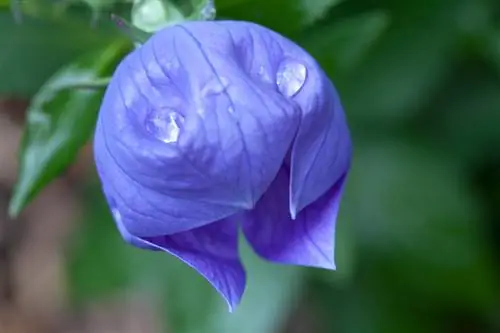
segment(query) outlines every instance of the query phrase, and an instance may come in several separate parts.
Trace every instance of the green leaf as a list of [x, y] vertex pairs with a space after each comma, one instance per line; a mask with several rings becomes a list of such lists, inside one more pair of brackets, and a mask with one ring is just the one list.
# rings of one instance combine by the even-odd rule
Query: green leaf
[[88, 54], [77, 61], [61, 69], [48, 80], [33, 99], [27, 113], [27, 120], [20, 155], [20, 169], [18, 179], [9, 208], [9, 214], [15, 216], [26, 206], [41, 189], [66, 169], [73, 160], [81, 147], [86, 143], [94, 128], [103, 91], [86, 87], [72, 90], [67, 88], [76, 85], [84, 85], [112, 74], [116, 65], [130, 48], [130, 43], [120, 40], [99, 51]]
[[0, 61], [0, 74], [3, 79], [0, 82], [0, 93], [4, 95], [13, 95], [24, 97], [34, 95], [44, 82], [59, 68], [81, 54], [110, 43], [116, 36], [110, 29], [91, 29], [87, 23], [79, 19], [63, 20], [57, 22], [45, 21], [24, 17], [22, 25], [15, 23], [10, 12], [6, 11], [0, 11]]

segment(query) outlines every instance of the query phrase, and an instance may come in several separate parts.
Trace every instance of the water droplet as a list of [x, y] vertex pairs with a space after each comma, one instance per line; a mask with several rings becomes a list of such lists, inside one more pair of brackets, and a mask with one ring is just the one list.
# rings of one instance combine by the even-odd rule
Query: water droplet
[[228, 107], [227, 111], [231, 114], [233, 114], [235, 111], [233, 107], [231, 106], [229, 107]]
[[219, 94], [226, 90], [229, 85], [229, 81], [227, 78], [223, 77], [216, 77], [208, 82], [202, 89], [201, 92], [202, 97], [205, 97], [209, 95]]
[[307, 77], [307, 69], [303, 64], [293, 60], [284, 60], [280, 65], [277, 74], [276, 81], [279, 91], [284, 95], [288, 97], [292, 97], [297, 94], [304, 85]]
[[166, 108], [168, 109], [161, 109], [157, 111], [151, 113], [146, 120], [146, 128], [148, 132], [149, 132], [158, 139], [166, 143], [171, 143], [177, 141], [180, 133], [180, 126], [184, 120], [184, 118], [174, 110]]

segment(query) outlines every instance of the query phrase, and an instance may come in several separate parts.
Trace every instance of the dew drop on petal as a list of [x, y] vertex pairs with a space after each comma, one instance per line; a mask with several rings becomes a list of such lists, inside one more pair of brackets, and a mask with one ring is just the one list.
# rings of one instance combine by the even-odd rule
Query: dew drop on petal
[[166, 143], [171, 143], [177, 141], [180, 133], [180, 126], [184, 120], [184, 118], [174, 110], [166, 108], [168, 109], [161, 109], [157, 111], [153, 112], [147, 117], [146, 122], [146, 130], [152, 134], [156, 138]]
[[284, 60], [280, 65], [277, 73], [276, 80], [277, 85], [280, 92], [284, 95], [288, 97], [292, 97], [296, 95], [304, 85], [307, 77], [307, 70], [304, 64], [293, 60]]

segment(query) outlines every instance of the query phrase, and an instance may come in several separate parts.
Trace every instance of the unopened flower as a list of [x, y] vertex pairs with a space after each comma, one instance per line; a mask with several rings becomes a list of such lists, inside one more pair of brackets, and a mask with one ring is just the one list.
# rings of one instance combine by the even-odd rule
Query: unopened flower
[[334, 269], [334, 231], [340, 200], [351, 159], [351, 143], [344, 113], [335, 88], [315, 60], [296, 44], [276, 33], [254, 23], [227, 21], [207, 21], [173, 25], [158, 32], [142, 46], [127, 56], [118, 67], [104, 97], [96, 129], [94, 145], [96, 164], [104, 192], [117, 225], [125, 240], [140, 248], [165, 251], [179, 258], [202, 274], [224, 297], [231, 308], [238, 304], [245, 288], [245, 272], [238, 254], [238, 231], [240, 226], [255, 252], [267, 260], [280, 263]]

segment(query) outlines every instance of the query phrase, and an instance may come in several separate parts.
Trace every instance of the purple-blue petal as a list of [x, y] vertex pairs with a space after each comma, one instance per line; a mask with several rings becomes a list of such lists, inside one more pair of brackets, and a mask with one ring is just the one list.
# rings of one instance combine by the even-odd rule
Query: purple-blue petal
[[231, 218], [215, 222], [206, 226], [168, 236], [145, 237], [141, 238], [131, 235], [124, 226], [123, 219], [118, 208], [113, 207], [112, 211], [115, 222], [124, 240], [136, 247], [147, 250], [156, 251], [164, 251], [176, 257], [194, 269], [208, 281], [221, 295], [228, 305], [231, 313], [239, 303], [244, 292], [246, 283], [246, 274], [238, 253], [238, 223]]
[[126, 166], [119, 163], [114, 155], [117, 151], [109, 147], [111, 141], [104, 131], [102, 123], [98, 120], [94, 144], [94, 154], [97, 170], [106, 189], [108, 201], [112, 200], [118, 206], [123, 217], [124, 228], [130, 233], [138, 237], [147, 237], [172, 234], [189, 230], [230, 216], [236, 209], [230, 207], [166, 195], [161, 190], [144, 185], [135, 178], [135, 174], [127, 170]]
[[145, 238], [142, 239], [145, 243], [167, 252], [175, 256], [196, 270], [209, 281], [212, 286], [225, 298], [231, 312], [239, 304], [245, 289], [246, 279], [245, 271], [239, 258], [238, 249], [238, 226], [236, 222], [230, 219], [215, 222], [215, 223], [185, 232], [176, 234], [171, 236], [161, 236]]
[[293, 220], [289, 214], [288, 207], [290, 173], [287, 167], [283, 167], [266, 193], [258, 203], [254, 210], [242, 214], [243, 230], [246, 237], [254, 250], [262, 257], [270, 261], [285, 264], [301, 265], [329, 269], [335, 269], [334, 257], [335, 227], [345, 179], [344, 175], [317, 200], [304, 209]]
[[347, 173], [350, 167], [352, 152], [352, 147], [350, 135], [345, 116], [338, 94], [330, 81], [319, 67], [309, 73], [310, 82], [292, 99], [299, 105], [302, 112], [302, 117], [300, 126], [292, 148], [290, 166], [291, 170], [290, 181], [290, 197], [289, 202], [291, 215], [293, 216], [322, 196], [325, 192], [337, 183], [341, 177]]
[[275, 32], [253, 23], [228, 21], [187, 22], [164, 28], [120, 63], [106, 91], [101, 107], [95, 132], [94, 151], [97, 170], [108, 202], [122, 237], [132, 245], [149, 250], [165, 251], [179, 258], [200, 272], [226, 299], [231, 309], [239, 302], [245, 286], [245, 273], [238, 256], [236, 217], [241, 217], [245, 234], [256, 251], [268, 260], [284, 263], [329, 268], [333, 268], [334, 231], [342, 190], [351, 160], [351, 143], [345, 117], [335, 88], [313, 58], [299, 46]]
[[[279, 65], [286, 55], [285, 44], [290, 42], [266, 29], [250, 23], [191, 22], [165, 29], [159, 32], [140, 48], [129, 55], [118, 67], [104, 97], [99, 117], [99, 129], [95, 135], [97, 163], [102, 159], [99, 155], [111, 155], [114, 162], [130, 180], [126, 181], [114, 180], [115, 175], [108, 172], [108, 178], [102, 181], [112, 182], [117, 192], [130, 192], [133, 187], [135, 195], [124, 198], [132, 211], [141, 212], [147, 220], [148, 227], [127, 226], [128, 230], [139, 236], [148, 236], [156, 234], [170, 234], [198, 227], [233, 214], [238, 210], [252, 208], [273, 180], [296, 135], [301, 115], [296, 103], [284, 97], [269, 77], [275, 76]], [[251, 48], [267, 49], [267, 42], [271, 46], [266, 53], [268, 67], [248, 63], [253, 55], [245, 53]], [[174, 205], [176, 209], [175, 218], [170, 218], [158, 212], [172, 209]], [[162, 198], [173, 203], [164, 205], [165, 209], [156, 209]], [[192, 208], [198, 204], [208, 209], [197, 210]], [[144, 225], [136, 214], [134, 223]], [[99, 170], [108, 168], [101, 163]]]

